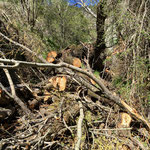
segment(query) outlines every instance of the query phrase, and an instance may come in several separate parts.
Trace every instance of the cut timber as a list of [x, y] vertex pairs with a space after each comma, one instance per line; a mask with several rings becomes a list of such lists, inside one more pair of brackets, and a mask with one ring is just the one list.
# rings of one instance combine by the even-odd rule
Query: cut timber
[[120, 116], [120, 120], [121, 120], [118, 124], [119, 129], [120, 128], [122, 128], [126, 127], [126, 128], [130, 127], [130, 124], [132, 119], [130, 115], [126, 113], [121, 113]]
[[67, 79], [64, 75], [63, 77], [52, 77], [50, 80], [49, 78], [49, 82], [53, 85], [54, 88], [59, 88], [59, 91], [64, 91], [66, 88]]
[[[81, 60], [79, 58], [71, 56], [71, 54], [66, 53], [62, 55], [62, 60], [67, 63], [71, 64], [76, 67], [80, 68], [81, 66]], [[54, 62], [56, 57], [60, 55], [60, 53], [56, 54], [58, 53], [56, 51], [52, 51], [48, 53], [46, 60], [50, 63]]]
[[48, 53], [47, 57], [54, 57], [54, 59], [57, 55], [56, 51], [52, 51]]
[[53, 87], [57, 88], [61, 80], [61, 77], [56, 77], [55, 83], [54, 84], [55, 86]]
[[48, 53], [46, 60], [50, 63], [54, 62], [57, 55], [58, 54], [54, 51], [52, 51]]
[[44, 102], [48, 101], [48, 100], [51, 96], [51, 94], [46, 90], [45, 89], [44, 94], [45, 98], [44, 96]]
[[138, 113], [135, 109], [131, 107], [122, 100], [121, 99], [121, 103], [126, 110], [135, 118], [138, 120], [142, 121], [147, 127], [150, 132], [150, 123], [145, 119], [143, 118], [145, 117], [143, 117], [139, 114]]
[[59, 87], [59, 91], [64, 91], [66, 87], [66, 84], [67, 80], [65, 76], [63, 76], [60, 81], [61, 82], [58, 82]]
[[54, 62], [55, 59], [52, 57], [47, 57], [47, 59], [46, 60], [50, 63]]
[[[130, 115], [126, 113], [120, 113], [119, 117], [119, 121], [117, 125], [118, 128], [129, 128], [130, 126], [130, 122], [131, 124], [132, 119]], [[118, 131], [119, 136], [126, 136], [124, 137], [129, 136], [131, 135], [131, 134], [130, 130], [126, 129]]]
[[[90, 78], [95, 81], [98, 87], [97, 90], [100, 91], [100, 96], [102, 96], [108, 99], [110, 101], [108, 102], [113, 102], [126, 111], [133, 117], [137, 120], [139, 120], [145, 125], [146, 125], [148, 131], [150, 132], [150, 123], [133, 108], [131, 107], [122, 100], [119, 96], [115, 95], [106, 87], [101, 78], [96, 78], [90, 71], [90, 73], [80, 68], [78, 68], [72, 65], [62, 62], [58, 63], [60, 64], [43, 63], [29, 62], [19, 61], [7, 59], [1, 59], [0, 57], [0, 62], [10, 64], [16, 64], [14, 65], [1, 66], [4, 68], [11, 68], [16, 69], [20, 67], [27, 67], [25, 66], [32, 67], [45, 67], [62, 68], [68, 68], [85, 75], [89, 77]], [[27, 108], [21, 101], [17, 96], [13, 96], [9, 93], [7, 91], [1, 83], [0, 82], [0, 87], [6, 92], [8, 96], [14, 99], [21, 107], [26, 113], [30, 114], [30, 113]], [[93, 91], [93, 87], [89, 86], [87, 87]], [[87, 86], [87, 84], [83, 84], [85, 83], [83, 81], [82, 84]]]
[[69, 53], [71, 52], [69, 52], [64, 53], [63, 51], [62, 56], [62, 61], [72, 65], [79, 68], [81, 67], [81, 60], [79, 58], [75, 57], [74, 57]]
[[78, 58], [73, 58], [73, 63], [72, 61], [73, 66], [80, 68], [81, 66], [81, 60]]
[[53, 78], [49, 79], [49, 82], [54, 86], [52, 87], [57, 88], [59, 81], [60, 83], [61, 77], [51, 77]]

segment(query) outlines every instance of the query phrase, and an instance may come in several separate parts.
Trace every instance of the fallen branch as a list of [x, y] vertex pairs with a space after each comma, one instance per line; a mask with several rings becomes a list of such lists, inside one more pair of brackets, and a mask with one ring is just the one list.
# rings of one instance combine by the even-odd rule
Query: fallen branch
[[43, 62], [48, 63], [41, 55], [39, 55], [25, 46], [9, 38], [2, 33], [0, 31], [0, 36], [1, 36], [10, 42], [16, 45], [17, 46], [21, 47], [22, 48], [31, 54], [35, 56]]
[[139, 115], [135, 109], [131, 107], [127, 104], [126, 104], [124, 100], [123, 100], [118, 96], [114, 94], [110, 91], [109, 90], [103, 83], [101, 78], [97, 78], [92, 74], [88, 72], [69, 64], [62, 62], [58, 64], [54, 64], [50, 63], [46, 64], [42, 63], [30, 62], [19, 61], [6, 59], [0, 59], [0, 62], [5, 63], [12, 64], [14, 65], [0, 65], [0, 68], [16, 69], [16, 68], [28, 66], [26, 67], [43, 67], [60, 68], [68, 68], [81, 73], [87, 76], [92, 79], [92, 80], [96, 82], [96, 83], [99, 87], [99, 90], [102, 91], [102, 92], [106, 98], [107, 98], [111, 101], [112, 101], [125, 110], [133, 116], [136, 120], [140, 120], [142, 123], [146, 125], [149, 131], [150, 131], [150, 123], [140, 115]]
[[10, 94], [0, 82], [0, 86], [3, 91], [5, 91], [5, 92], [10, 98], [14, 99], [14, 100], [22, 109], [27, 115], [31, 115], [31, 112], [27, 107], [21, 100], [20, 98], [15, 95]]
[[[20, 106], [24, 112], [28, 115], [32, 113], [30, 111], [27, 107], [26, 104], [25, 104], [20, 100], [22, 99], [19, 99], [16, 95], [15, 87], [13, 81], [9, 72], [8, 69], [4, 69], [3, 67], [3, 70], [5, 73], [10, 86], [11, 92], [10, 96], [11, 94], [11, 99], [12, 97], [14, 101], [19, 105], [20, 105]], [[1, 85], [3, 84], [0, 85], [3, 89], [5, 88]], [[4, 58], [5, 58], [4, 54], [2, 53]], [[1, 65], [4, 65], [2, 62]], [[6, 92], [6, 89], [5, 90]]]
[[77, 126], [77, 142], [75, 146], [75, 150], [79, 150], [80, 148], [81, 141], [82, 135], [82, 124], [84, 117], [83, 106], [80, 100], [79, 102], [80, 114]]

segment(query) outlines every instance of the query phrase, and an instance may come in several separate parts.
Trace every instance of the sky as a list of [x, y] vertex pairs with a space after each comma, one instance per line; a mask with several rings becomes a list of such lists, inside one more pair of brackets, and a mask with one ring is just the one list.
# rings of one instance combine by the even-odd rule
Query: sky
[[[100, 0], [92, 0], [92, 3], [91, 0], [82, 0], [84, 1], [86, 5], [95, 4]], [[77, 3], [75, 2], [80, 2], [80, 0], [68, 0], [70, 4], [71, 5], [73, 5]], [[96, 1], [97, 1], [97, 2], [96, 3]]]

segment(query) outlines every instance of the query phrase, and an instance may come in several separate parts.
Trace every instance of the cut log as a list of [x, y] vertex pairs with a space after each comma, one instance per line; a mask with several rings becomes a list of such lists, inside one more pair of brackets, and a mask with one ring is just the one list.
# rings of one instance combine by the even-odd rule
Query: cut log
[[61, 77], [52, 77], [49, 81], [53, 86], [55, 88], [59, 88], [59, 91], [64, 91], [66, 87], [66, 84], [67, 80], [65, 76]]
[[65, 76], [64, 75], [58, 83], [59, 87], [59, 91], [64, 91], [66, 88], [66, 84], [67, 80]]
[[[131, 121], [132, 119], [130, 115], [126, 113], [120, 113], [119, 118], [119, 122], [117, 124], [117, 128], [129, 128], [130, 126]], [[125, 136], [123, 137], [130, 136], [131, 136], [131, 134], [130, 130], [126, 129], [118, 131], [119, 136]]]
[[49, 79], [49, 81], [55, 89], [56, 87], [57, 89], [58, 85], [59, 81], [60, 83], [61, 77], [51, 77], [53, 78]]
[[57, 52], [53, 51], [52, 51], [48, 53], [46, 60], [50, 63], [54, 62], [57, 55]]
[[121, 120], [118, 125], [119, 129], [121, 126], [122, 128], [126, 127], [126, 128], [130, 127], [130, 124], [132, 119], [130, 115], [126, 113], [121, 113], [120, 116], [120, 120]]
[[56, 60], [52, 57], [47, 57], [47, 59], [46, 60], [50, 63], [54, 62]]
[[81, 64], [81, 60], [79, 58], [75, 57], [72, 56], [70, 52], [66, 52], [65, 54], [63, 51], [62, 56], [62, 61], [63, 61], [76, 67], [80, 68], [82, 63]]
[[57, 56], [57, 52], [56, 51], [52, 51], [48, 53], [47, 57], [54, 57], [55, 58]]
[[81, 60], [78, 58], [73, 58], [73, 63], [72, 61], [73, 66], [80, 68], [81, 66]]

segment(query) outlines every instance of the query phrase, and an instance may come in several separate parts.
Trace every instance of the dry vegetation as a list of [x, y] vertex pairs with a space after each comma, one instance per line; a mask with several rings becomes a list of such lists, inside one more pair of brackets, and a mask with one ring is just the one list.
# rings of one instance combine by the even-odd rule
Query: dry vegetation
[[[116, 76], [122, 74], [120, 67], [116, 70], [104, 68], [103, 73], [95, 72], [91, 69], [95, 48], [95, 44], [83, 43], [77, 46], [72, 45], [59, 51], [43, 51], [46, 46], [43, 44], [42, 40], [28, 29], [28, 27], [23, 27], [22, 23], [24, 18], [19, 18], [20, 22], [20, 28], [15, 24], [16, 20], [8, 16], [13, 9], [9, 5], [10, 10], [5, 9], [5, 12], [1, 12], [3, 17], [0, 17], [0, 63], [0, 124], [0, 149], [21, 149], [32, 150], [34, 149], [69, 150], [73, 149], [78, 150], [80, 149], [85, 150], [99, 150], [103, 149], [108, 150], [148, 150], [150, 146], [150, 125], [146, 116], [143, 116], [141, 112], [139, 112], [137, 104], [135, 109], [133, 104], [128, 101], [128, 97], [124, 96], [125, 92], [124, 91], [118, 96], [119, 87], [113, 84], [116, 80]], [[107, 65], [109, 65], [111, 57], [124, 53], [124, 44], [122, 40], [114, 50], [114, 52], [106, 57]], [[100, 76], [100, 73], [104, 75], [103, 80]], [[120, 64], [122, 63], [122, 59], [120, 59]], [[14, 15], [17, 15], [16, 11]]]

